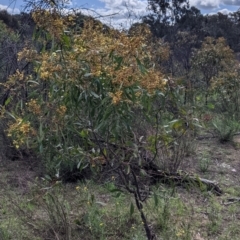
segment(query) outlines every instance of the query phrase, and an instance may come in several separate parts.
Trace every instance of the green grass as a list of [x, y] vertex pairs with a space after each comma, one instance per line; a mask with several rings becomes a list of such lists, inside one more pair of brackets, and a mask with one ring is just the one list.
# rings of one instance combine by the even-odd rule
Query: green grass
[[[134, 199], [129, 194], [122, 192], [115, 192], [108, 190], [115, 185], [98, 185], [90, 181], [85, 183], [63, 185], [62, 183], [58, 183], [53, 186], [49, 187], [49, 183], [39, 180], [37, 180], [28, 194], [21, 195], [13, 189], [6, 189], [7, 193], [1, 200], [1, 216], [0, 228], [1, 240], [10, 239], [97, 239], [146, 239], [143, 223], [135, 206], [134, 212], [130, 212], [130, 202], [134, 203]], [[171, 237], [169, 239], [187, 239], [188, 225], [184, 221], [187, 215], [188, 211], [181, 199], [174, 195], [168, 190], [164, 188], [160, 189], [155, 188], [154, 195], [147, 200], [144, 204], [144, 210], [149, 224], [157, 236]], [[174, 216], [171, 211], [175, 212]]]
[[[74, 184], [64, 184], [60, 182], [51, 182], [44, 179], [39, 179], [32, 178], [24, 184], [17, 184], [17, 172], [22, 170], [14, 166], [14, 162], [10, 170], [3, 171], [0, 180], [0, 240], [7, 240], [13, 239], [20, 240], [43, 240], [47, 239], [72, 240], [82, 239], [87, 240], [111, 240], [119, 239], [128, 240], [133, 239], [140, 240], [146, 238], [143, 222], [137, 209], [133, 196], [123, 190], [119, 190], [113, 177], [105, 184], [92, 181], [79, 182]], [[184, 189], [180, 187], [172, 188], [166, 185], [158, 184], [152, 187], [150, 196], [143, 204], [143, 211], [147, 219], [148, 224], [152, 232], [156, 235], [156, 239], [189, 240], [199, 237], [203, 239], [239, 239], [240, 224], [238, 220], [239, 212], [239, 203], [227, 205], [223, 204], [229, 196], [239, 196], [240, 192], [236, 184], [224, 188], [225, 195], [218, 197], [211, 193], [198, 190], [194, 188]], [[221, 178], [221, 187], [226, 181], [227, 175], [216, 172], [217, 177]], [[19, 172], [20, 177], [25, 175]]]

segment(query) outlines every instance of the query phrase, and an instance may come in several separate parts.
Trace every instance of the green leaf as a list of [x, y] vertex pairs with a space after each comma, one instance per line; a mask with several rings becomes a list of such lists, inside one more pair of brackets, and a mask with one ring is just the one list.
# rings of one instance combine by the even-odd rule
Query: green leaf
[[153, 194], [154, 199], [155, 207], [157, 207], [159, 202], [159, 200], [157, 195], [154, 191], [154, 196]]
[[131, 170], [129, 163], [127, 166], [127, 175], [130, 174], [130, 170]]
[[13, 118], [15, 121], [16, 119], [16, 117], [12, 114], [9, 112], [6, 113]]
[[207, 105], [208, 109], [214, 110], [213, 109], [215, 108], [214, 104], [208, 103]]
[[87, 129], [83, 129], [80, 133], [80, 136], [84, 138], [88, 137], [88, 130]]
[[147, 69], [145, 67], [137, 57], [136, 59], [137, 63], [140, 70], [142, 74], [143, 74], [147, 73]]
[[82, 170], [88, 167], [89, 165], [89, 163], [85, 164], [87, 165], [82, 166], [80, 170]]
[[107, 155], [107, 151], [105, 147], [103, 150], [103, 153], [106, 157]]
[[42, 142], [44, 138], [43, 126], [42, 122], [40, 122], [39, 131], [39, 142]]
[[103, 120], [107, 120], [110, 116], [110, 115], [114, 113], [114, 109], [111, 107], [112, 108], [108, 108], [104, 114], [103, 119]]
[[109, 58], [113, 58], [114, 54], [114, 50], [112, 50], [109, 54]]
[[39, 83], [35, 81], [31, 80], [27, 81], [27, 83], [33, 83], [39, 85]]
[[115, 198], [119, 198], [121, 196], [121, 192], [116, 192], [118, 193], [112, 196]]
[[5, 102], [5, 106], [6, 106], [10, 103], [11, 99], [12, 98], [8, 98]]
[[44, 178], [45, 179], [49, 181], [53, 181], [52, 180], [51, 176], [47, 175], [45, 175]]
[[95, 197], [93, 193], [91, 196], [91, 202], [93, 203], [95, 199]]
[[70, 37], [65, 34], [63, 36], [62, 34], [62, 39], [64, 44], [65, 44], [66, 47], [70, 47], [71, 43], [70, 41]]
[[126, 89], [128, 90], [124, 90], [125, 95], [126, 95], [129, 100], [133, 101], [135, 97], [135, 95], [133, 91], [130, 90], [132, 89]]
[[77, 169], [79, 169], [82, 163], [82, 159], [83, 160], [82, 158], [77, 165]]
[[112, 188], [114, 189], [109, 189], [109, 190], [111, 193], [118, 192], [122, 193], [123, 191], [122, 190], [117, 188]]
[[95, 98], [99, 98], [99, 95], [98, 95], [92, 91], [91, 90], [91, 95], [95, 97]]
[[203, 126], [196, 122], [193, 122], [192, 125], [199, 128], [203, 128]]
[[123, 57], [115, 57], [115, 62], [116, 60], [117, 65], [115, 69], [115, 71], [119, 70], [123, 61]]
[[170, 120], [169, 124], [173, 124], [179, 121], [179, 119], [175, 119], [171, 121]]
[[203, 99], [199, 96], [197, 96], [196, 99], [197, 101], [201, 101]]
[[177, 121], [179, 122], [176, 122], [171, 126], [175, 129], [179, 129], [183, 127], [183, 121], [181, 120]]
[[43, 152], [43, 147], [42, 143], [40, 143], [39, 147], [39, 151], [41, 155]]
[[134, 206], [132, 202], [131, 201], [130, 208], [130, 217], [133, 215], [134, 211]]
[[107, 204], [103, 202], [97, 201], [96, 204], [98, 204], [102, 206], [106, 206]]

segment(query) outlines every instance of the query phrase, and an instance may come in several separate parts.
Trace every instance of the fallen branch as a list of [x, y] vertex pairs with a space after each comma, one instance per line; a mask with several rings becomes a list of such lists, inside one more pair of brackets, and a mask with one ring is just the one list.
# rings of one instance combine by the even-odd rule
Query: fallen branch
[[236, 197], [233, 197], [229, 198], [225, 201], [228, 201], [223, 203], [225, 206], [239, 202], [240, 202], [240, 198]]
[[210, 191], [219, 196], [222, 195], [223, 192], [219, 187], [217, 182], [202, 178], [198, 176], [191, 175], [187, 173], [184, 172], [170, 173], [159, 170], [157, 170], [156, 171], [156, 166], [154, 166], [155, 169], [147, 169], [147, 173], [153, 178], [155, 182], [160, 181], [167, 184], [174, 184], [179, 186], [180, 185], [185, 187], [187, 184], [187, 186], [191, 185], [196, 186], [201, 190], [205, 190]]

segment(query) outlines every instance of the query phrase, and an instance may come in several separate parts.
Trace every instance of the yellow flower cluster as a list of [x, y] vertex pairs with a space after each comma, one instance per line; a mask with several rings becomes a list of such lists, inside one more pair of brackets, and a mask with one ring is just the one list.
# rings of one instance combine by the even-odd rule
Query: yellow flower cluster
[[185, 233], [184, 229], [179, 229], [179, 230], [176, 234], [177, 237], [181, 237], [185, 235]]
[[27, 61], [27, 62], [31, 62], [38, 59], [38, 54], [36, 50], [27, 48], [25, 46], [22, 51], [18, 53], [18, 61], [21, 61], [23, 59]]
[[60, 117], [63, 117], [65, 114], [67, 110], [66, 106], [63, 105], [59, 107], [59, 109], [58, 107], [56, 111]]
[[13, 85], [17, 82], [19, 81], [23, 81], [24, 77], [24, 73], [19, 71], [18, 68], [15, 73], [9, 76], [8, 81], [7, 80], [8, 85]]
[[[67, 30], [69, 26], [73, 26], [75, 18], [76, 18], [74, 14], [70, 14], [66, 15], [66, 13], [60, 11], [59, 9], [52, 7], [53, 8], [47, 10], [45, 9], [40, 9], [36, 10], [32, 13], [32, 17], [37, 26], [47, 31], [59, 40], [60, 40], [61, 37], [65, 30]], [[52, 3], [52, 0], [48, 2]]]
[[109, 94], [112, 99], [112, 103], [115, 105], [117, 105], [122, 99], [122, 94], [123, 92], [119, 90], [120, 91], [118, 91], [114, 93], [109, 93]]
[[[75, 36], [74, 47], [77, 54], [84, 54], [86, 61], [90, 64], [91, 72], [94, 76], [101, 76], [104, 72], [110, 79], [114, 85], [124, 87], [128, 87], [138, 82], [142, 87], [146, 87], [147, 90], [151, 92], [155, 89], [161, 89], [164, 85], [163, 77], [162, 74], [153, 68], [143, 76], [136, 60], [137, 58], [140, 62], [144, 63], [146, 59], [151, 59], [152, 55], [152, 50], [148, 43], [147, 45], [147, 40], [150, 36], [150, 30], [145, 26], [140, 27], [137, 31], [141, 33], [140, 35], [129, 36], [126, 33], [117, 31], [112, 29], [108, 30], [107, 35], [103, 30], [103, 26], [90, 21], [85, 23], [85, 27], [82, 31], [81, 35]], [[168, 49], [164, 46], [159, 47], [159, 51], [164, 53], [167, 59]], [[119, 102], [119, 95], [114, 94], [116, 102]]]
[[41, 64], [39, 70], [37, 67], [36, 72], [37, 70], [39, 74], [41, 79], [44, 80], [46, 80], [50, 78], [54, 77], [54, 73], [60, 72], [62, 68], [61, 66], [58, 62], [59, 60], [56, 53], [54, 53], [51, 55], [48, 54], [50, 53], [42, 53], [41, 56]]
[[160, 72], [152, 70], [150, 70], [147, 75], [142, 77], [143, 79], [140, 84], [141, 84], [142, 88], [146, 89], [149, 93], [153, 93], [156, 89], [164, 89], [165, 86], [167, 82], [164, 80], [163, 76]]
[[[76, 83], [76, 86], [81, 89], [87, 89], [91, 83], [89, 77], [94, 77], [103, 78], [111, 84], [111, 91], [109, 95], [112, 99], [114, 105], [118, 104], [122, 101], [129, 101], [122, 90], [131, 86], [137, 85], [151, 93], [158, 89], [164, 89], [166, 83], [162, 73], [149, 64], [152, 60], [156, 47], [151, 46], [148, 41], [151, 36], [149, 28], [145, 25], [141, 25], [134, 29], [134, 34], [129, 34], [113, 29], [107, 29], [100, 23], [96, 23], [96, 21], [89, 20], [84, 22], [84, 26], [81, 30], [81, 34], [74, 32], [71, 33], [72, 41], [71, 49], [63, 52], [59, 51], [53, 52], [48, 51], [37, 54], [35, 50], [31, 50], [26, 48], [18, 55], [19, 60], [24, 58], [29, 61], [35, 60], [35, 72], [40, 76], [40, 81], [50, 79], [60, 84]], [[33, 13], [33, 19], [37, 22], [38, 26], [46, 28], [51, 34], [56, 35], [62, 34], [64, 28], [68, 25], [64, 21], [68, 22], [75, 17], [62, 16], [54, 10], [38, 10]], [[36, 101], [31, 100], [28, 105], [29, 110], [38, 116], [40, 113], [40, 108]], [[159, 52], [163, 53], [167, 59], [169, 51], [162, 43], [157, 46]], [[58, 115], [63, 116], [67, 110], [65, 106], [61, 106], [55, 110]], [[144, 70], [140, 64], [145, 64], [148, 68]], [[140, 91], [137, 96], [141, 96]], [[61, 57], [64, 53], [64, 58]]]
[[35, 132], [33, 128], [31, 127], [30, 122], [24, 122], [22, 118], [17, 118], [15, 122], [15, 123], [10, 124], [7, 130], [8, 134], [7, 133], [8, 137], [13, 137], [13, 143], [16, 148], [18, 148], [26, 143], [28, 139], [31, 135], [35, 135]]
[[37, 10], [32, 13], [32, 17], [35, 23], [40, 27], [47, 30], [49, 32], [54, 36], [58, 38], [62, 35], [65, 26], [63, 17], [55, 10], [57, 9], [48, 10], [41, 9]]
[[[77, 33], [72, 35], [73, 39], [72, 50], [64, 52], [64, 64], [62, 61], [61, 54], [46, 52], [39, 54], [36, 58], [38, 65], [35, 70], [39, 75], [42, 80], [51, 79], [76, 83], [81, 75], [82, 83], [82, 88], [87, 88], [89, 83], [89, 79], [83, 77], [86, 70], [86, 63], [92, 77], [99, 77], [104, 76], [110, 80], [116, 89], [129, 87], [137, 83], [151, 94], [157, 89], [162, 89], [164, 86], [163, 76], [159, 71], [152, 67], [148, 68], [144, 75], [139, 66], [139, 62], [144, 63], [151, 61], [153, 55], [156, 50], [148, 44], [148, 40], [151, 36], [149, 28], [145, 25], [141, 26], [133, 30], [135, 34], [129, 34], [112, 29], [104, 30], [104, 26], [100, 23], [90, 20], [85, 22], [81, 34]], [[49, 32], [54, 35], [58, 29], [63, 28], [64, 23], [64, 18], [57, 13], [43, 10], [33, 12], [33, 19], [41, 26], [48, 28]], [[122, 98], [122, 93], [113, 89], [112, 97], [114, 105], [119, 103]], [[25, 55], [29, 59], [34, 55], [34, 51], [26, 50], [19, 54], [19, 59]], [[160, 44], [157, 49], [167, 57], [169, 50], [165, 46]], [[54, 29], [50, 29], [50, 24]], [[46, 19], [42, 17], [46, 15]], [[59, 21], [63, 21], [60, 25]]]
[[35, 99], [32, 99], [28, 102], [30, 103], [25, 104], [28, 106], [29, 111], [35, 114], [36, 115], [40, 115], [41, 113], [41, 107], [37, 102]]

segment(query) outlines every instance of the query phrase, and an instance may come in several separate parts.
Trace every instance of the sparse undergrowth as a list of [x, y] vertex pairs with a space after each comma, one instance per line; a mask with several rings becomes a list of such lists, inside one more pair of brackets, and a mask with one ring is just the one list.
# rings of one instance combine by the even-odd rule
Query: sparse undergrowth
[[[89, 181], [67, 184], [55, 181], [48, 181], [42, 178], [36, 178], [36, 173], [30, 169], [26, 171], [28, 163], [15, 161], [10, 163], [1, 162], [1, 174], [0, 209], [1, 213], [0, 230], [0, 240], [14, 239], [18, 240], [25, 239], [92, 239], [146, 239], [142, 221], [134, 205], [134, 199], [127, 192], [121, 191], [117, 185], [117, 176], [112, 176], [111, 181], [104, 183]], [[239, 203], [227, 200], [234, 197], [237, 199], [240, 195], [237, 173], [239, 169], [238, 158], [239, 151], [229, 144], [222, 145], [215, 139], [199, 140], [195, 158], [190, 156], [185, 169], [199, 174], [199, 176], [218, 181], [225, 194], [219, 197], [215, 196], [210, 192], [202, 192], [191, 187], [187, 189], [180, 187], [173, 188], [162, 184], [157, 184], [151, 189], [152, 194], [144, 203], [144, 212], [147, 217], [150, 228], [155, 235], [155, 239], [194, 239], [198, 240], [207, 239], [239, 239], [239, 224], [238, 220], [239, 210]], [[198, 167], [202, 160], [202, 156], [211, 158], [211, 164], [203, 171]]]

